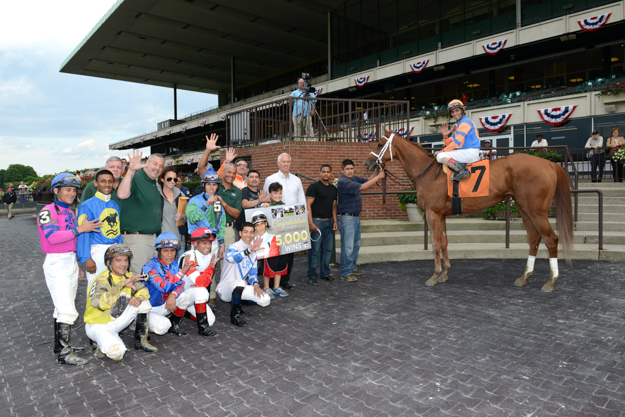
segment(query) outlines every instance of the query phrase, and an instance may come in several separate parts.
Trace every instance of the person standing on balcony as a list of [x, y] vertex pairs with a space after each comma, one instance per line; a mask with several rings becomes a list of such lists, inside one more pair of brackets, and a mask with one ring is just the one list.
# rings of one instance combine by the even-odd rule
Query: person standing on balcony
[[[294, 136], [299, 137], [308, 136], [311, 140], [314, 133], [312, 120], [315, 113], [316, 101], [310, 100], [293, 99], [293, 108], [292, 117], [294, 129]], [[312, 91], [305, 95], [304, 88], [305, 81], [304, 78], [298, 78], [298, 89], [292, 92], [290, 96], [299, 98], [302, 97], [315, 97], [315, 95]]]
[[532, 148], [543, 147], [547, 147], [548, 145], [548, 143], [546, 139], [544, 139], [542, 134], [537, 134], [536, 136], [536, 140], [532, 142], [531, 146]]
[[[592, 182], [602, 182], [603, 175], [605, 162], [605, 154], [602, 148], [603, 146], [603, 137], [599, 136], [599, 132], [595, 130], [592, 132], [592, 136], [588, 140], [585, 146], [585, 148], [589, 149], [588, 155], [590, 159], [591, 165], [591, 174]], [[596, 175], [597, 167], [599, 170], [599, 175], [598, 180]]]
[[620, 134], [620, 129], [615, 127], [611, 131], [611, 137], [607, 140], [606, 146], [612, 165], [614, 182], [623, 182], [623, 170], [622, 161], [615, 161], [613, 158], [616, 151], [619, 147], [625, 146], [625, 140]]
[[25, 182], [21, 181], [19, 187], [18, 185], [19, 197], [20, 203], [25, 203], [26, 201], [27, 193], [27, 189], [28, 187], [23, 183]]

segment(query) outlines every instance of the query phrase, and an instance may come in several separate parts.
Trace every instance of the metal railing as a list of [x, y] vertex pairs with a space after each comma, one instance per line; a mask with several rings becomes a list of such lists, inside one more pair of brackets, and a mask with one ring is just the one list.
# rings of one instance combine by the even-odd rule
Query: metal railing
[[[409, 101], [391, 101], [344, 99], [318, 98], [305, 97], [299, 98], [290, 97], [284, 100], [278, 100], [241, 109], [225, 114], [226, 130], [226, 146], [243, 146], [265, 142], [277, 142], [290, 140], [313, 141], [367, 142], [379, 139], [380, 132], [384, 132], [384, 127], [394, 130], [404, 137], [409, 136], [410, 131], [409, 120]], [[314, 116], [310, 115], [314, 106]]]

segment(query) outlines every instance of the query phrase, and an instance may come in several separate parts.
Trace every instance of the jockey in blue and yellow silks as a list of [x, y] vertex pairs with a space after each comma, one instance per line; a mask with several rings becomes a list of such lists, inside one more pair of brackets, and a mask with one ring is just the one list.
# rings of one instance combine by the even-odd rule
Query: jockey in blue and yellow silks
[[455, 172], [452, 180], [457, 181], [470, 177], [470, 173], [465, 164], [475, 162], [479, 160], [479, 152], [480, 144], [478, 132], [475, 124], [464, 114], [465, 108], [461, 100], [454, 99], [449, 103], [448, 108], [449, 113], [456, 121], [458, 125], [453, 134], [446, 123], [441, 124], [441, 131], [443, 135], [445, 146], [442, 151], [437, 151], [434, 155], [439, 163], [446, 165]]

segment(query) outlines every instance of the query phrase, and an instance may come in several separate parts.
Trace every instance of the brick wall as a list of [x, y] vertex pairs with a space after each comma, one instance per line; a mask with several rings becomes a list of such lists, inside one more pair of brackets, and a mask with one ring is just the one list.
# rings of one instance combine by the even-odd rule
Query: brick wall
[[[337, 179], [340, 175], [341, 162], [348, 158], [353, 160], [355, 165], [355, 175], [368, 178], [372, 174], [364, 169], [364, 162], [375, 148], [376, 143], [336, 143], [291, 141], [272, 144], [240, 148], [236, 149], [238, 157], [251, 157], [251, 164], [250, 168], [259, 171], [261, 175], [261, 184], [265, 184], [263, 179], [278, 171], [277, 160], [278, 155], [284, 152], [288, 153], [292, 158], [291, 173], [300, 173], [313, 178], [318, 178], [321, 165], [326, 163], [332, 166], [333, 174]], [[386, 197], [386, 204], [382, 205], [382, 196], [363, 196], [363, 211], [361, 215], [363, 219], [407, 219], [406, 213], [398, 209], [398, 200], [396, 195]], [[400, 163], [393, 162], [386, 165], [393, 174], [404, 180], [408, 179]], [[406, 185], [400, 186], [387, 179], [387, 191], [401, 191]], [[305, 191], [312, 181], [301, 177]], [[373, 187], [367, 191], [381, 191], [381, 187]], [[225, 150], [221, 150], [221, 162], [225, 159]]]

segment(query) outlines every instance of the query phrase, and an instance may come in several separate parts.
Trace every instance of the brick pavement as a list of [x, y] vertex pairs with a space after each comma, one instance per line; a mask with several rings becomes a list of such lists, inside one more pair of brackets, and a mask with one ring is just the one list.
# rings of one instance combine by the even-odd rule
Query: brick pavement
[[[88, 365], [78, 368], [58, 366], [52, 354], [52, 306], [42, 274], [43, 256], [39, 248], [33, 214], [23, 214], [11, 220], [0, 218], [2, 286], [0, 320], [0, 416], [269, 416], [625, 416], [624, 303], [623, 263], [579, 261], [571, 268], [562, 263], [555, 293], [547, 294], [538, 291], [548, 276], [547, 261], [538, 260], [535, 275], [526, 289], [511, 285], [524, 269], [525, 261], [497, 260], [452, 261], [450, 282], [430, 288], [422, 285], [432, 271], [432, 262], [381, 263], [363, 266], [367, 273], [356, 283], [337, 282], [311, 287], [304, 283], [306, 258], [297, 256], [294, 280], [298, 286], [289, 298], [274, 301], [268, 308], [247, 307], [248, 328], [236, 328], [228, 323], [228, 305], [222, 304], [214, 327], [220, 337], [208, 341], [197, 336], [195, 324], [185, 320], [183, 326], [190, 336], [183, 339], [169, 335], [152, 337], [152, 343], [161, 350], [155, 355], [129, 350], [121, 363], [91, 358]], [[84, 311], [85, 280], [79, 285], [78, 312]], [[72, 337], [75, 344], [88, 345], [83, 327]], [[133, 345], [131, 331], [122, 336], [128, 347]]]

